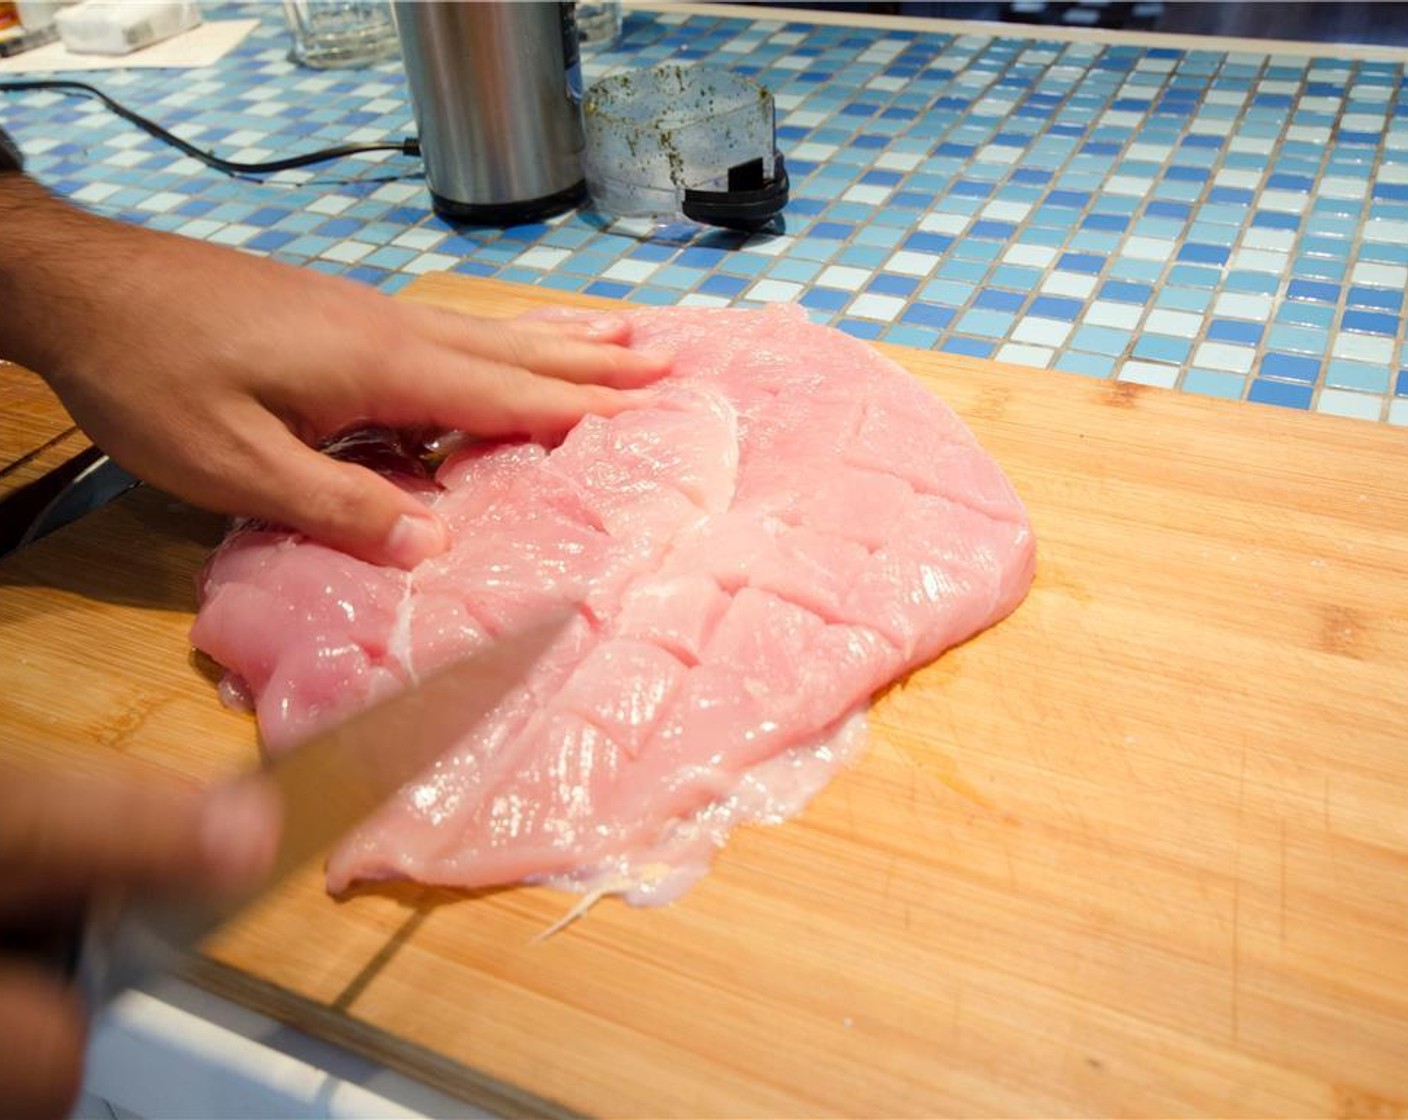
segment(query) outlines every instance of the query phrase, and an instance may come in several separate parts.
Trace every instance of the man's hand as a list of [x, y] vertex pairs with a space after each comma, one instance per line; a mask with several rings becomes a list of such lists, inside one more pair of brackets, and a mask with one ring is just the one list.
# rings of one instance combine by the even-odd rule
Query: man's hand
[[[256, 784], [231, 785], [208, 794], [154, 780], [138, 783], [26, 772], [0, 766], [0, 932], [62, 921], [79, 913], [86, 899], [106, 891], [190, 892], [252, 888], [271, 867], [278, 836], [278, 803], [272, 792]], [[7, 958], [0, 950], [0, 1098], [7, 1116], [61, 1117], [68, 1114], [80, 1084], [86, 1032], [85, 1009], [58, 976], [29, 961]]]
[[317, 454], [309, 446], [356, 422], [462, 429], [486, 437], [563, 431], [587, 412], [611, 414], [630, 404], [631, 392], [664, 373], [666, 361], [626, 349], [627, 324], [617, 317], [586, 324], [497, 322], [393, 300], [360, 285], [185, 238], [123, 225], [67, 207], [16, 173], [0, 174], [0, 356], [23, 363], [45, 377], [92, 440], [130, 472], [208, 509], [266, 518], [373, 561], [409, 566], [447, 546], [444, 527], [420, 501], [368, 470]]

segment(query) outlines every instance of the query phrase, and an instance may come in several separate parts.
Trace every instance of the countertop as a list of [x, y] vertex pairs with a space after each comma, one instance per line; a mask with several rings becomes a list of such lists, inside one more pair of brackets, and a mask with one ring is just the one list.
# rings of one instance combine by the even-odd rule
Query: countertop
[[[653, 304], [738, 305], [797, 300], [817, 319], [864, 338], [1380, 422], [1408, 424], [1408, 375], [1401, 356], [1408, 268], [1408, 134], [1402, 50], [1150, 36], [719, 6], [629, 6], [620, 49], [585, 57], [586, 78], [668, 60], [729, 66], [752, 75], [776, 92], [778, 135], [794, 180], [784, 235], [748, 237], [611, 220], [587, 210], [508, 229], [453, 228], [433, 214], [415, 161], [376, 155], [256, 181], [225, 178], [129, 126], [93, 102], [48, 92], [0, 95], [0, 119], [19, 141], [38, 180], [98, 212], [362, 280], [392, 293], [421, 272], [441, 269]], [[309, 72], [287, 61], [288, 34], [275, 6], [207, 5], [207, 17], [257, 16], [260, 26], [218, 65], [195, 71], [129, 70], [90, 75], [104, 90], [200, 144], [246, 160], [355, 140], [414, 133], [399, 61], [360, 71]]]

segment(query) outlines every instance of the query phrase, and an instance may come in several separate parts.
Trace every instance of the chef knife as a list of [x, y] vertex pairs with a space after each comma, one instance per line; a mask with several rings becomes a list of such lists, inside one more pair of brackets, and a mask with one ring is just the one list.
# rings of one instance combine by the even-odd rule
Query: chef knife
[[404, 691], [305, 741], [264, 768], [238, 779], [271, 785], [281, 801], [282, 827], [272, 871], [255, 892], [232, 896], [169, 899], [152, 897], [99, 898], [86, 915], [73, 966], [75, 983], [92, 1010], [155, 973], [173, 970], [203, 940], [365, 819], [395, 791], [424, 772], [521, 682], [565, 627], [573, 612], [565, 611], [510, 634]]

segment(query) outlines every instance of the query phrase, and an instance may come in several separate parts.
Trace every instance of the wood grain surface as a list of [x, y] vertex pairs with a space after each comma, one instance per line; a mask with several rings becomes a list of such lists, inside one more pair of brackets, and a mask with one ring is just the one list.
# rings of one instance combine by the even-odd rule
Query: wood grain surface
[[[574, 1112], [616, 1116], [1400, 1116], [1408, 1112], [1408, 450], [1392, 428], [896, 349], [886, 350], [966, 417], [1028, 502], [1040, 543], [1037, 584], [1016, 615], [890, 689], [873, 707], [869, 752], [790, 824], [741, 829], [704, 882], [674, 906], [640, 911], [609, 900], [556, 938], [533, 940], [573, 899], [542, 889], [512, 889], [467, 896], [400, 885], [333, 902], [311, 869], [209, 945], [200, 982], [507, 1114]], [[221, 524], [142, 490], [0, 564], [0, 746], [10, 757], [76, 768], [154, 768], [208, 782], [256, 759], [251, 721], [224, 709], [187, 643], [195, 573]], [[601, 302], [462, 278], [426, 276], [405, 296], [501, 316], [553, 302]]]
[[58, 399], [38, 376], [20, 366], [0, 360], [0, 500], [57, 469], [90, 446], [85, 436], [78, 430]]

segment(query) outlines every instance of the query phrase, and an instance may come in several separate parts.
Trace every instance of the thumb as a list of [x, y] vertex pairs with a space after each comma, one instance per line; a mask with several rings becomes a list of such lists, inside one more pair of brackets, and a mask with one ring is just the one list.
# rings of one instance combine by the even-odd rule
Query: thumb
[[376, 564], [389, 564], [408, 569], [449, 547], [449, 533], [441, 518], [413, 496], [368, 468], [334, 459], [310, 448], [284, 429], [270, 447], [270, 461], [262, 473], [264, 483], [247, 504], [256, 515], [299, 531], [320, 542]]

